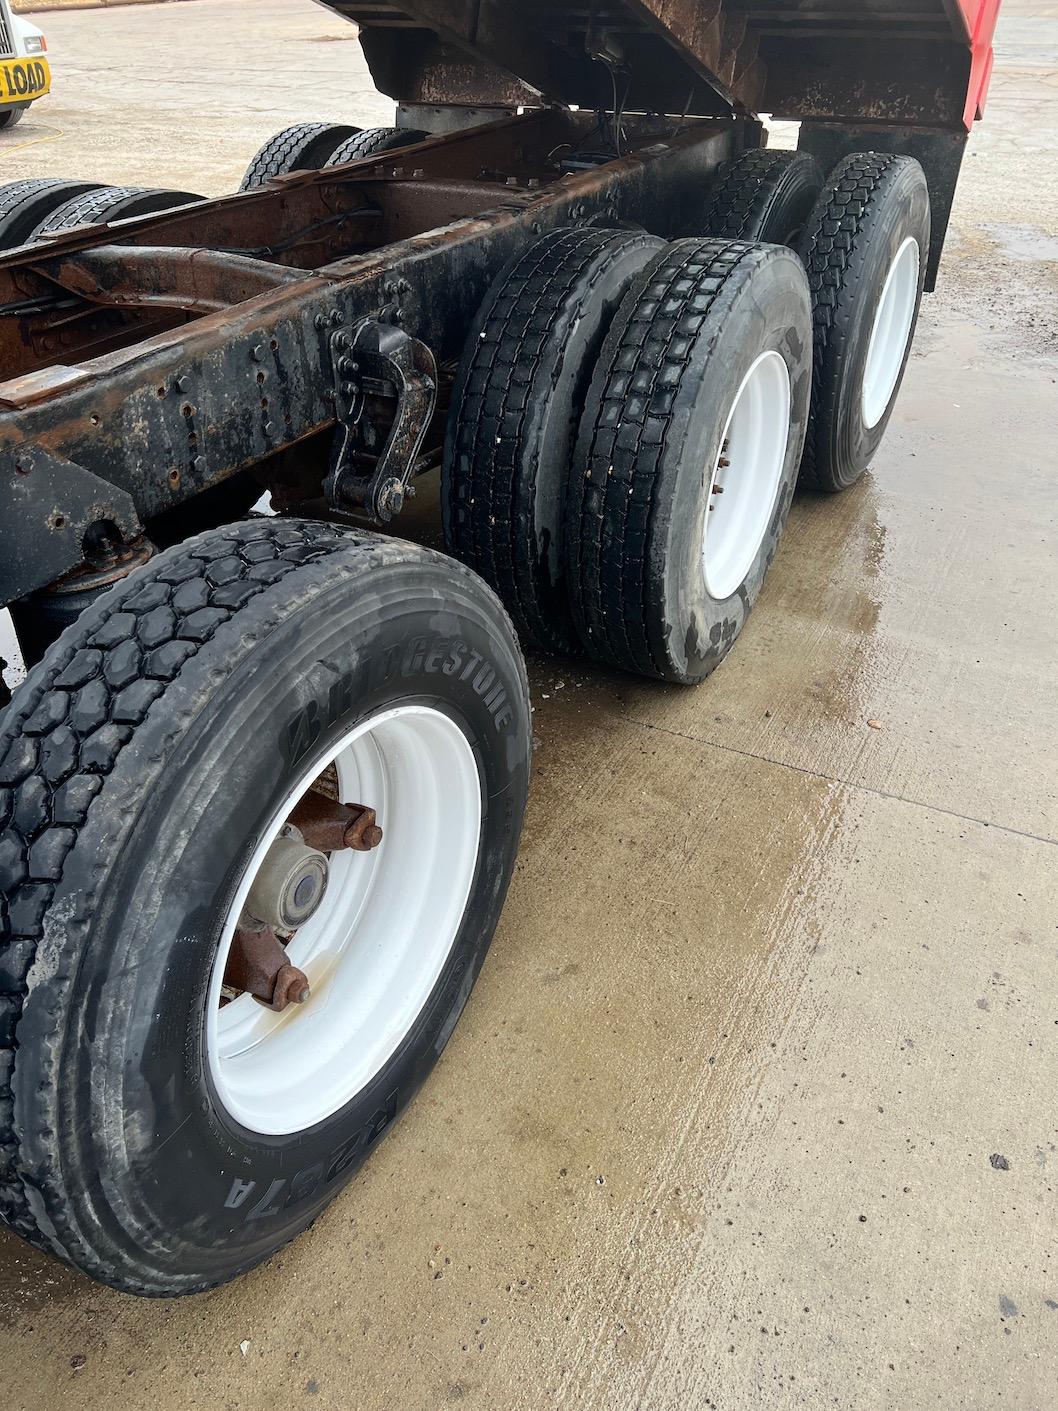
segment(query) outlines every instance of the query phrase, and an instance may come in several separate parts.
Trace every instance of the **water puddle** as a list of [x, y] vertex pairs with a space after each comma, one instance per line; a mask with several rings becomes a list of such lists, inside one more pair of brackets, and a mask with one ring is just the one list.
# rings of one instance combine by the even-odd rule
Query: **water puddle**
[[1024, 224], [992, 224], [983, 224], [982, 229], [993, 239], [1010, 258], [1021, 261], [1042, 262], [1058, 262], [1058, 235], [1049, 234], [1035, 226]]

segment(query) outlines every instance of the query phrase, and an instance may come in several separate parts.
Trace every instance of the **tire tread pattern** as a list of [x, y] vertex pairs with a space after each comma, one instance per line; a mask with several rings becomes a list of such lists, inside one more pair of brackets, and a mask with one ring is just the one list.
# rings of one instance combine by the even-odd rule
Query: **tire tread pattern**
[[[50, 209], [54, 209], [63, 203], [84, 194], [102, 189], [102, 183], [72, 181], [56, 178], [35, 178], [12, 182], [0, 188], [0, 249], [14, 248], [3, 233], [5, 229], [14, 226], [25, 213], [32, 212], [41, 199], [50, 192], [58, 193], [61, 187], [66, 190]], [[30, 214], [29, 218], [32, 222], [35, 218]]]
[[569, 583], [575, 621], [590, 656], [618, 668], [667, 679], [665, 664], [657, 659], [648, 626], [651, 617], [648, 548], [655, 496], [672, 426], [669, 416], [689, 370], [695, 339], [727, 281], [762, 247], [752, 243], [690, 239], [670, 244], [633, 285], [607, 339], [582, 420], [582, 439], [570, 478]]
[[527, 467], [527, 422], [534, 409], [534, 400], [548, 396], [555, 368], [554, 319], [579, 289], [580, 301], [588, 301], [611, 263], [604, 258], [608, 246], [615, 255], [652, 238], [633, 232], [568, 228], [537, 241], [507, 274], [473, 333], [468, 363], [461, 376], [463, 394], [449, 459], [453, 465], [469, 461], [470, 476], [457, 475], [445, 494], [444, 511], [447, 547], [483, 575], [504, 601], [522, 635], [547, 650], [576, 650], [576, 642], [556, 639], [573, 635], [555, 622], [540, 593], [539, 572], [524, 527], [532, 517], [535, 457]]
[[127, 186], [103, 187], [80, 194], [57, 208], [47, 216], [38, 228], [35, 235], [117, 220], [133, 215], [151, 214], [195, 200], [204, 199], [191, 193]]
[[365, 128], [342, 143], [331, 155], [324, 165], [328, 168], [368, 158], [374, 155], [404, 147], [426, 139], [430, 134], [421, 131], [394, 127]]
[[[252, 190], [267, 185], [276, 177], [299, 169], [299, 160], [335, 124], [320, 122], [293, 124], [277, 133], [262, 146], [251, 161], [240, 185], [241, 191]], [[347, 140], [340, 137], [335, 142]]]
[[23, 684], [0, 722], [0, 997], [0, 1219], [32, 1244], [63, 1256], [64, 1250], [42, 1235], [31, 1208], [19, 1162], [19, 1140], [14, 1124], [13, 1086], [18, 1047], [17, 1029], [37, 948], [44, 933], [45, 916], [62, 876], [65, 862], [108, 775], [152, 707], [189, 661], [251, 600], [304, 565], [351, 546], [380, 543], [379, 537], [312, 522], [252, 520], [203, 535], [158, 555], [65, 632]]
[[806, 269], [812, 301], [813, 321], [813, 373], [809, 425], [800, 471], [800, 484], [815, 488], [829, 488], [818, 468], [821, 454], [820, 438], [833, 411], [838, 389], [834, 378], [827, 377], [827, 363], [842, 356], [844, 340], [840, 328], [848, 328], [851, 308], [862, 295], [859, 282], [862, 259], [858, 259], [865, 227], [886, 195], [891, 182], [911, 159], [891, 153], [855, 153], [843, 159], [829, 176], [799, 244], [799, 251]]
[[724, 166], [711, 188], [704, 226], [707, 235], [717, 238], [756, 240], [760, 238], [757, 233], [774, 194], [776, 178], [801, 155], [794, 151], [761, 148], [748, 151]]

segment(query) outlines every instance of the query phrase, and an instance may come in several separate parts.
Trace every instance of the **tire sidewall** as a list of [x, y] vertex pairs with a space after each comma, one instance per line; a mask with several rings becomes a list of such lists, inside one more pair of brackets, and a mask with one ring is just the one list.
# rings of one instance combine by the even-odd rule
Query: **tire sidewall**
[[798, 153], [783, 169], [761, 214], [756, 232], [747, 234], [745, 238], [786, 245], [792, 247], [799, 236], [816, 202], [822, 182], [822, 174], [814, 158]]
[[[229, 675], [215, 653], [169, 688], [165, 716], [150, 717], [118, 758], [106, 816], [87, 826], [69, 862], [50, 914], [73, 921], [66, 934], [81, 937], [80, 954], [59, 966], [45, 952], [34, 971], [18, 1035], [24, 1052], [51, 1053], [56, 984], [82, 999], [65, 1037], [57, 1071], [58, 1137], [74, 1211], [89, 1210], [113, 1248], [103, 1278], [157, 1281], [168, 1292], [220, 1282], [253, 1265], [308, 1224], [359, 1166], [432, 1069], [469, 995], [499, 915], [516, 851], [528, 775], [525, 690], [513, 641], [501, 651], [480, 594], [462, 596], [435, 565], [433, 584], [397, 568], [350, 603], [348, 592], [336, 587], [313, 598], [311, 617], [290, 612], [239, 660], [237, 619], [216, 636], [217, 651], [238, 663]], [[473, 747], [483, 788], [482, 847], [463, 922], [434, 990], [409, 1034], [379, 1074], [342, 1111], [294, 1137], [262, 1137], [242, 1129], [217, 1102], [204, 1049], [205, 1000], [224, 918], [248, 857], [294, 781], [358, 722], [392, 705], [416, 702], [442, 710], [458, 723]], [[114, 808], [136, 821], [114, 866]], [[141, 775], [160, 754], [167, 759], [162, 783], [144, 794]], [[166, 740], [166, 721], [185, 708], [194, 719], [180, 739]], [[39, 1073], [23, 1072], [19, 1092], [31, 1102]], [[505, 686], [505, 707], [486, 705], [495, 681]], [[445, 674], [458, 642], [463, 650], [456, 669]], [[462, 676], [475, 652], [482, 663]]]

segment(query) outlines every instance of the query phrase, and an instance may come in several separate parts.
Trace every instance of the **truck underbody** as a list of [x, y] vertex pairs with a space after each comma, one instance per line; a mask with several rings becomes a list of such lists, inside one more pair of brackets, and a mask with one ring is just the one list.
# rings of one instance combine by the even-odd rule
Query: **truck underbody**
[[[0, 718], [0, 1215], [22, 1235], [110, 1284], [137, 1294], [189, 1293], [235, 1277], [305, 1227], [360, 1164], [424, 1079], [458, 1020], [497, 923], [518, 848], [533, 736], [520, 642], [670, 682], [702, 682], [736, 641], [775, 554], [795, 487], [840, 492], [864, 474], [894, 408], [923, 291], [934, 287], [964, 145], [987, 92], [996, 0], [625, 0], [621, 3], [473, 0], [357, 4], [327, 6], [355, 22], [375, 82], [399, 107], [392, 131], [302, 124], [261, 149], [239, 193], [218, 199], [45, 181], [0, 190], [0, 606], [10, 605], [30, 674]], [[368, 531], [393, 524], [422, 474], [438, 469], [447, 559]], [[801, 122], [797, 153], [769, 150], [762, 114]], [[264, 492], [273, 514], [246, 517]]]
[[[443, 375], [461, 352], [460, 336], [497, 270], [519, 246], [558, 224], [627, 221], [670, 238], [693, 233], [708, 174], [727, 158], [764, 141], [755, 110], [801, 121], [800, 147], [832, 166], [850, 151], [904, 152], [922, 162], [930, 189], [933, 227], [925, 287], [933, 287], [969, 124], [984, 103], [995, 0], [894, 0], [852, 12], [847, 5], [635, 0], [623, 5], [497, 4], [492, 0], [438, 0], [422, 5], [329, 5], [358, 24], [375, 82], [398, 102], [403, 126], [439, 133], [381, 161], [283, 176], [267, 188], [104, 229], [76, 228], [0, 258], [0, 464], [8, 506], [0, 531], [0, 606], [54, 582], [83, 563], [85, 539], [127, 543], [143, 534], [146, 522], [254, 465], [285, 508], [320, 498], [323, 478], [281, 454], [341, 423], [341, 378], [336, 375], [334, 332], [366, 317], [394, 325], [428, 346]], [[380, 509], [363, 486], [367, 474], [330, 480], [335, 510]], [[620, 106], [624, 154], [600, 158], [598, 116]], [[377, 460], [386, 440], [382, 407], [348, 453]], [[397, 471], [406, 479], [429, 462], [429, 452]], [[394, 443], [382, 475], [393, 479]]]
[[[672, 237], [690, 232], [711, 169], [758, 140], [759, 124], [745, 118], [674, 125], [658, 119], [630, 120], [626, 157], [563, 172], [596, 123], [595, 115], [541, 109], [425, 141], [344, 172], [297, 173], [266, 188], [137, 222], [120, 237], [81, 230], [32, 251], [0, 256], [0, 357], [8, 376], [0, 386], [0, 465], [13, 494], [0, 533], [0, 603], [43, 587], [82, 563], [85, 535], [134, 542], [147, 522], [253, 465], [286, 510], [322, 499], [328, 455], [280, 460], [280, 454], [332, 431], [351, 398], [338, 365], [360, 320], [386, 325], [425, 344], [449, 385], [467, 328], [497, 269], [540, 234], [562, 225], [631, 222]], [[389, 431], [366, 419], [331, 492], [335, 510], [390, 513], [372, 502], [374, 474], [357, 475], [353, 462], [386, 459], [379, 478], [413, 474], [436, 463], [437, 439], [420, 454], [414, 440], [429, 436], [431, 417], [418, 412], [416, 431], [379, 457]], [[363, 389], [392, 401], [393, 373]]]

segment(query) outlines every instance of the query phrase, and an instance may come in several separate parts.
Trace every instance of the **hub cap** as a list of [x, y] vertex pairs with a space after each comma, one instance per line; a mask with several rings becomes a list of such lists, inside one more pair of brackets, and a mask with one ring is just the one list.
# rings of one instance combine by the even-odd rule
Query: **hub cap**
[[733, 402], [709, 484], [709, 499], [702, 553], [706, 589], [714, 600], [724, 601], [739, 588], [752, 567], [772, 518], [786, 457], [790, 427], [791, 392], [789, 370], [780, 353], [771, 350], [760, 355], [747, 372]]
[[918, 294], [920, 254], [917, 239], [909, 236], [899, 248], [888, 273], [876, 314], [869, 345], [862, 386], [862, 413], [865, 426], [869, 430], [878, 424], [889, 405], [899, 378], [912, 329]]
[[[456, 940], [476, 871], [482, 811], [480, 778], [471, 745], [454, 721], [436, 709], [411, 704], [383, 712], [358, 725], [328, 756], [314, 762], [291, 791], [258, 842], [225, 920], [209, 988], [206, 1039], [208, 1065], [219, 1102], [237, 1122], [261, 1134], [288, 1134], [308, 1128], [342, 1108], [376, 1076], [410, 1032], [433, 989]], [[324, 777], [337, 784], [338, 800], [368, 802], [377, 812], [382, 842], [364, 852], [352, 844], [329, 852], [326, 887], [316, 909], [290, 938], [282, 935], [289, 963], [308, 978], [308, 998], [275, 1013], [245, 992], [230, 999], [224, 978], [236, 929], [246, 923], [246, 903], [256, 878], [300, 800]]]

